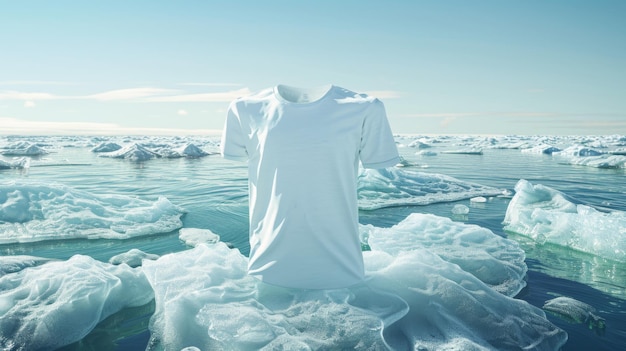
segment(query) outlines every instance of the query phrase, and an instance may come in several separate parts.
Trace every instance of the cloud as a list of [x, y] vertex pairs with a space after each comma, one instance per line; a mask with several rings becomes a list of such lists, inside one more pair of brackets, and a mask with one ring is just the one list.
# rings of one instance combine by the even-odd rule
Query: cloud
[[201, 129], [156, 128], [142, 127], [123, 127], [116, 124], [108, 123], [76, 122], [55, 122], [37, 121], [21, 120], [13, 118], [6, 118], [0, 117], [0, 125], [2, 125], [1, 134], [7, 135], [11, 134], [24, 135], [128, 135], [201, 135], [216, 136], [221, 134], [221, 130]]
[[485, 115], [484, 113], [470, 112], [448, 112], [444, 113], [426, 113], [410, 114], [406, 114], [401, 117], [418, 118], [442, 118], [453, 119], [459, 117], [467, 117]]
[[225, 92], [210, 93], [188, 94], [175, 95], [146, 97], [143, 101], [156, 102], [229, 102], [237, 98], [248, 95], [252, 93], [248, 88], [243, 88], [237, 90]]
[[35, 102], [30, 100], [28, 100], [24, 102], [24, 107], [29, 108], [35, 107]]
[[30, 80], [20, 80], [16, 81], [0, 81], [0, 85], [55, 85], [77, 85], [79, 84], [74, 82], [56, 81], [50, 81]]
[[186, 110], [183, 109], [181, 109], [177, 111], [177, 114], [181, 116], [185, 116], [189, 114], [188, 113]]
[[369, 91], [365, 93], [369, 95], [375, 97], [379, 99], [392, 99], [401, 98], [405, 95], [404, 94], [403, 92], [387, 90], [380, 90], [376, 91]]
[[82, 98], [87, 99], [93, 99], [101, 101], [124, 100], [134, 100], [146, 98], [151, 97], [156, 95], [171, 94], [179, 91], [176, 90], [155, 88], [145, 87], [147, 88], [137, 88], [123, 89], [113, 90], [101, 93], [89, 95]]
[[178, 85], [189, 86], [199, 86], [218, 87], [231, 87], [240, 86], [243, 84], [233, 83], [205, 83], [193, 82], [190, 82], [186, 83], [178, 83]]
[[35, 92], [29, 93], [25, 92], [11, 91], [0, 92], [0, 100], [46, 100], [61, 99], [62, 97], [54, 95], [49, 93]]
[[229, 102], [235, 99], [252, 93], [249, 88], [244, 88], [223, 92], [201, 93], [188, 94], [179, 90], [147, 87], [138, 88], [118, 89], [88, 95], [71, 96], [55, 95], [50, 93], [38, 92], [0, 91], [0, 100], [20, 100], [33, 102], [39, 100], [82, 100], [111, 101], [159, 102]]

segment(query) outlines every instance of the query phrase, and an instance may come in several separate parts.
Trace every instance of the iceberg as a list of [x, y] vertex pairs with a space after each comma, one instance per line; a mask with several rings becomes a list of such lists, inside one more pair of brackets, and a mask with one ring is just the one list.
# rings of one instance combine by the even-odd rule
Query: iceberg
[[540, 184], [534, 185], [527, 181], [522, 179], [515, 186], [516, 193], [509, 204], [504, 219], [504, 230], [529, 237], [541, 244], [549, 243], [566, 247], [575, 250], [626, 263], [626, 212], [619, 211], [601, 212], [589, 206], [574, 203], [560, 192], [551, 188]]
[[139, 236], [170, 232], [182, 227], [181, 217], [185, 211], [164, 197], [151, 201], [123, 195], [96, 195], [58, 184], [54, 185], [16, 181], [0, 182], [0, 244], [68, 239], [125, 239]]
[[142, 271], [125, 265], [116, 266], [97, 261], [88, 256], [76, 255], [65, 261], [55, 261], [1, 276], [0, 281], [0, 348], [4, 350], [53, 350], [80, 340], [90, 332], [98, 323], [114, 313], [128, 307], [140, 306], [149, 303], [153, 298], [153, 293]]
[[144, 261], [143, 269], [154, 291], [156, 307], [150, 323], [151, 339], [147, 350], [215, 350], [336, 349], [365, 350], [445, 349], [454, 350], [515, 350], [519, 349], [556, 350], [566, 342], [567, 334], [549, 322], [542, 310], [525, 302], [500, 294], [454, 264], [425, 249], [418, 249], [391, 254], [381, 251], [364, 252], [367, 281], [346, 289], [324, 290], [310, 290], [290, 289], [267, 285], [246, 274], [247, 257], [219, 242], [211, 245], [201, 244], [192, 249], [163, 256], [155, 261]]
[[409, 205], [425, 205], [442, 202], [450, 202], [467, 199], [479, 196], [494, 196], [503, 194], [503, 190], [478, 184], [466, 182], [441, 174], [432, 174], [405, 168], [392, 167], [385, 169], [362, 169], [357, 180], [359, 208], [363, 210], [372, 210], [387, 207]]

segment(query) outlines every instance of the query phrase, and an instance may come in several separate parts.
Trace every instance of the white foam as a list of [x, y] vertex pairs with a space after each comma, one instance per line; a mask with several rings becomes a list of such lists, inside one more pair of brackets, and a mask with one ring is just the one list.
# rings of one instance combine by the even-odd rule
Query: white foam
[[0, 183], [0, 243], [33, 242], [37, 241], [81, 238], [96, 239], [102, 238], [111, 239], [125, 239], [133, 237], [169, 232], [182, 227], [181, 217], [184, 211], [163, 196], [150, 201], [123, 195], [97, 195], [71, 188], [60, 184], [50, 185], [34, 182], [12, 181]]
[[520, 180], [516, 185], [515, 189], [516, 193], [508, 206], [504, 220], [505, 230], [517, 233], [531, 238], [541, 244], [546, 242], [593, 254], [605, 258], [626, 262], [626, 213], [621, 211], [615, 211], [607, 213], [598, 211], [588, 206], [573, 203], [562, 193], [549, 187], [540, 184], [534, 185], [525, 180]]

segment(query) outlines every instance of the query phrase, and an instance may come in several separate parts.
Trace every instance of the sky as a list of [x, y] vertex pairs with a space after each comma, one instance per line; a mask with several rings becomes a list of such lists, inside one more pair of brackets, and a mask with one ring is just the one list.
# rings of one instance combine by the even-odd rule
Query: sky
[[339, 1], [232, 1], [96, 0], [90, 1], [0, 0], [0, 135], [17, 134], [220, 134], [230, 100], [279, 84], [308, 87], [332, 84], [378, 97], [384, 104], [394, 134], [626, 135], [626, 0], [541, 0]]

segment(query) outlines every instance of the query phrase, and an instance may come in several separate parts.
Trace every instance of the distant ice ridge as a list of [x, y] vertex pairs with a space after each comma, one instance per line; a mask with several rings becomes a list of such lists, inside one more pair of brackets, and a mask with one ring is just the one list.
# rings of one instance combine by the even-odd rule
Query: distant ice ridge
[[616, 211], [605, 213], [588, 206], [574, 203], [560, 192], [551, 188], [540, 184], [534, 185], [525, 180], [520, 180], [515, 187], [516, 192], [507, 209], [504, 221], [506, 230], [530, 237], [539, 243], [551, 243], [606, 258], [626, 263], [626, 212]]
[[38, 156], [48, 154], [48, 151], [37, 145], [28, 141], [20, 141], [3, 147], [4, 151], [0, 151], [0, 154], [10, 156]]
[[467, 199], [479, 196], [495, 196], [503, 194], [503, 190], [478, 184], [466, 182], [446, 175], [421, 172], [412, 169], [392, 167], [385, 169], [362, 169], [358, 178], [358, 194], [359, 208], [365, 210], [372, 210], [386, 207], [408, 205], [426, 205], [441, 202], [449, 202]]
[[20, 181], [0, 182], [0, 244], [81, 238], [96, 239], [100, 238], [113, 239], [125, 239], [138, 236], [169, 232], [182, 227], [181, 217], [185, 211], [171, 202], [163, 196], [151, 201], [123, 195], [95, 195], [61, 185], [49, 185]]
[[55, 261], [0, 276], [0, 350], [53, 350], [80, 340], [85, 336], [101, 321], [124, 308], [145, 305], [153, 299], [153, 292], [142, 271], [125, 265], [114, 266], [110, 264], [97, 261], [88, 256], [76, 255], [66, 261]]
[[131, 161], [140, 162], [146, 161], [155, 158], [178, 158], [185, 157], [194, 158], [207, 156], [212, 154], [204, 151], [192, 143], [187, 143], [181, 146], [173, 147], [169, 145], [165, 146], [148, 147], [140, 143], [133, 143], [124, 147], [114, 143], [102, 143], [92, 149], [92, 152], [100, 153], [99, 156], [104, 157], [126, 159]]
[[[417, 247], [390, 253], [382, 241], [376, 250], [364, 252], [367, 281], [347, 289], [319, 290], [288, 289], [264, 284], [247, 275], [247, 259], [236, 250], [229, 249], [223, 242], [213, 244], [200, 244], [192, 249], [163, 256], [155, 261], [144, 261], [143, 269], [155, 292], [156, 308], [150, 326], [152, 339], [147, 350], [180, 350], [186, 347], [194, 347], [201, 350], [264, 350], [287, 349], [320, 350], [331, 349], [370, 350], [438, 349], [461, 350], [500, 350], [515, 349], [556, 350], [568, 339], [566, 333], [548, 321], [543, 311], [523, 301], [498, 293], [459, 265], [448, 261], [426, 248]], [[497, 267], [479, 254], [473, 263], [476, 267], [486, 263], [485, 274]], [[482, 242], [485, 236], [482, 232], [475, 241], [468, 237], [466, 242]], [[459, 236], [472, 236], [472, 229]], [[459, 229], [452, 225], [448, 230], [455, 232]], [[470, 257], [465, 266], [472, 266]]]

